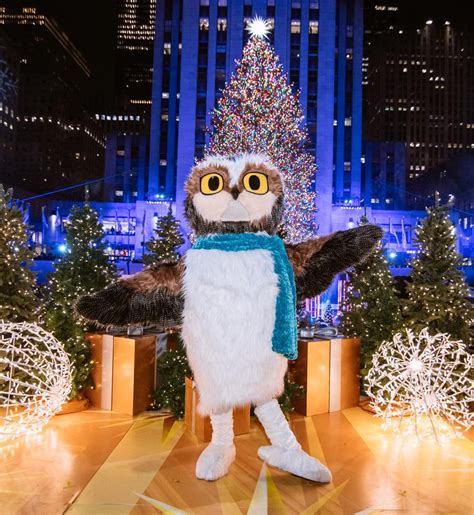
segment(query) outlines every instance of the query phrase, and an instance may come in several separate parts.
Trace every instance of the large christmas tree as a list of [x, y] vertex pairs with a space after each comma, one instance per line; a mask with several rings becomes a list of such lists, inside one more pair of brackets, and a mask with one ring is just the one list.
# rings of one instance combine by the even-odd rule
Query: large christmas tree
[[56, 265], [56, 269], [50, 278], [49, 291], [45, 313], [45, 319], [47, 327], [63, 345], [70, 357], [73, 368], [73, 386], [70, 398], [80, 398], [84, 389], [91, 385], [90, 373], [92, 368], [90, 343], [85, 338], [86, 325], [74, 315], [74, 304], [81, 295], [89, 295], [108, 286], [116, 276], [116, 270], [114, 265], [108, 262], [103, 241], [104, 233], [97, 213], [86, 200], [83, 206], [72, 207], [66, 229], [66, 254]]
[[33, 254], [28, 245], [28, 230], [23, 220], [23, 213], [16, 203], [11, 189], [5, 191], [0, 183], [0, 320], [11, 322], [32, 321], [37, 313], [38, 303], [34, 292], [35, 286], [35, 277], [30, 269], [33, 259]]
[[145, 245], [148, 253], [143, 256], [143, 261], [145, 265], [173, 264], [179, 261], [180, 255], [176, 250], [184, 244], [184, 240], [181, 234], [180, 224], [178, 220], [173, 216], [171, 203], [168, 212], [168, 213], [158, 219], [156, 228], [154, 230], [155, 236]]
[[267, 23], [260, 19], [255, 19], [249, 25], [250, 38], [243, 51], [243, 58], [236, 63], [236, 70], [230, 82], [224, 90], [212, 117], [211, 139], [205, 154], [216, 154], [229, 155], [239, 153], [252, 152], [268, 154], [282, 172], [285, 185], [285, 202], [284, 229], [287, 241], [294, 243], [304, 240], [314, 235], [315, 229], [315, 205], [314, 180], [316, 169], [314, 157], [304, 150], [308, 139], [307, 129], [303, 126], [303, 114], [298, 98], [292, 91], [278, 58], [269, 43], [265, 40], [268, 30]]
[[448, 333], [454, 338], [459, 338], [467, 345], [472, 344], [473, 334], [472, 328], [474, 317], [474, 309], [468, 300], [469, 290], [460, 267], [462, 263], [462, 259], [456, 249], [456, 237], [455, 228], [449, 217], [450, 202], [441, 205], [440, 197], [436, 191], [434, 206], [427, 209], [428, 215], [416, 229], [416, 239], [420, 249], [420, 254], [411, 262], [412, 268], [411, 281], [407, 286], [408, 298], [404, 305], [403, 313], [406, 319], [407, 326], [418, 332], [427, 326], [431, 334], [442, 333]]
[[[360, 365], [362, 381], [366, 377], [372, 365], [372, 357], [383, 341], [390, 340], [401, 324], [400, 302], [397, 296], [389, 266], [384, 254], [384, 248], [382, 243], [371, 256], [348, 272], [349, 282], [342, 310], [341, 330], [344, 335], [361, 337], [361, 361]], [[361, 225], [369, 223], [364, 215], [360, 220]]]

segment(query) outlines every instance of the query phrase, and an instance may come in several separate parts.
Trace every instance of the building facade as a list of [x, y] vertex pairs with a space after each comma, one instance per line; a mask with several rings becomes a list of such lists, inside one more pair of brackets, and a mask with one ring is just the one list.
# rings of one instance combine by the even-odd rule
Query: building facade
[[454, 208], [458, 215], [458, 224], [457, 231], [460, 249], [464, 257], [468, 259], [471, 266], [474, 261], [474, 150], [457, 153], [454, 157], [431, 170], [413, 181], [410, 186], [409, 205], [412, 209], [421, 209], [428, 202], [433, 203], [435, 192], [439, 192], [443, 202], [452, 199]]
[[148, 170], [148, 145], [149, 141], [147, 136], [143, 134], [123, 133], [112, 132], [107, 134], [106, 141], [105, 171], [104, 190], [104, 200], [111, 202], [132, 202], [145, 199], [145, 188]]
[[86, 112], [83, 99], [90, 75], [88, 65], [78, 50], [55, 22], [36, 7], [11, 7], [11, 1], [5, 7], [0, 0], [0, 27], [9, 39], [13, 52], [17, 55], [20, 79], [18, 83], [17, 130], [13, 172], [10, 184], [35, 193], [39, 193], [68, 186], [92, 178], [101, 177], [103, 170], [104, 141], [96, 121]]
[[118, 0], [117, 5], [117, 91], [123, 103], [122, 107], [135, 114], [140, 113], [148, 113], [150, 108], [153, 70], [153, 57], [156, 11], [156, 0]]
[[365, 125], [367, 139], [373, 141], [405, 141], [408, 149], [407, 167], [408, 183], [459, 153], [474, 147], [474, 35], [458, 30], [447, 20], [441, 23], [428, 19], [422, 28], [416, 29], [406, 29], [392, 25], [371, 37], [371, 45], [368, 49]]
[[0, 176], [10, 181], [12, 178], [14, 163], [14, 156], [16, 140], [17, 120], [18, 89], [19, 77], [19, 61], [11, 46], [4, 37], [0, 36]]
[[331, 227], [331, 204], [359, 203], [361, 198], [361, 158], [363, 14], [362, 0], [333, 0], [276, 2], [272, 0], [190, 0], [185, 2], [158, 0], [156, 21], [150, 145], [150, 158], [147, 191], [150, 199], [160, 195], [176, 199], [179, 217], [184, 196], [183, 183], [196, 158], [202, 156], [206, 140], [204, 129], [210, 122], [210, 113], [219, 97], [219, 92], [231, 78], [235, 60], [240, 58], [248, 36], [245, 30], [247, 21], [257, 15], [268, 19], [273, 26], [271, 41], [295, 90], [299, 89], [311, 141], [310, 151], [314, 154], [319, 170], [316, 179], [319, 212], [318, 221], [322, 231]]
[[406, 209], [406, 189], [407, 148], [405, 142], [364, 142], [363, 147], [364, 151], [362, 159], [363, 163], [362, 167], [362, 171], [364, 198], [364, 206], [377, 210], [390, 209]]

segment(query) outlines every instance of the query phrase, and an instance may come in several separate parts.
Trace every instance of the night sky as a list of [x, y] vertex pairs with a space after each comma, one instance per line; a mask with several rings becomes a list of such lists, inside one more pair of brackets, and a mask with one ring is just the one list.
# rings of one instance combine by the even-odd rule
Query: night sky
[[[84, 54], [92, 68], [95, 80], [95, 101], [98, 107], [107, 103], [107, 96], [113, 95], [114, 71], [114, 59], [116, 6], [117, 0], [43, 0], [45, 6], [50, 14], [54, 16], [72, 40]], [[449, 2], [437, 2], [433, 0], [403, 0], [397, 3], [401, 5], [400, 14], [402, 23], [412, 26], [422, 26], [427, 19], [433, 19], [435, 23], [444, 23], [447, 19], [452, 23], [453, 28], [474, 31], [472, 20], [472, 1], [462, 0], [453, 0]], [[394, 4], [398, 0], [376, 0], [381, 4]]]

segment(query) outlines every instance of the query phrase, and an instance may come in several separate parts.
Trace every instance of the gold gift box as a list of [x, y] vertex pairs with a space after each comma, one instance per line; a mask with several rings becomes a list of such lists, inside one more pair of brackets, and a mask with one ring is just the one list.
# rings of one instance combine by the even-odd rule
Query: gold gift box
[[88, 392], [88, 397], [93, 407], [110, 410], [129, 415], [136, 415], [146, 410], [150, 403], [150, 395], [155, 387], [156, 367], [156, 336], [121, 337], [104, 334], [91, 334], [89, 338], [92, 348], [92, 358], [95, 364], [92, 375], [96, 387]]
[[[194, 382], [190, 377], [185, 377], [185, 424], [188, 429], [197, 436], [198, 439], [205, 442], [210, 442], [212, 435], [212, 428], [209, 416], [203, 416], [197, 412], [198, 394]], [[238, 408], [235, 408], [233, 412], [234, 434], [239, 435], [249, 433], [250, 429], [250, 405]]]
[[310, 341], [304, 340], [298, 340], [298, 359], [290, 364], [290, 370], [295, 382], [305, 387], [305, 396], [301, 399], [294, 401], [294, 406], [296, 411], [306, 416], [311, 416], [340, 410], [358, 405], [360, 392], [359, 371], [360, 340], [356, 338], [336, 338], [328, 340], [316, 338]]

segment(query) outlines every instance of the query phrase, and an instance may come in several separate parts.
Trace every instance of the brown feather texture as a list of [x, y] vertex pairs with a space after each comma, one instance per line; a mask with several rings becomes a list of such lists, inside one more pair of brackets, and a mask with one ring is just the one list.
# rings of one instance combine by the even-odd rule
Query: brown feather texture
[[365, 260], [376, 248], [383, 236], [383, 232], [381, 228], [375, 225], [366, 225], [345, 231], [339, 231], [321, 239], [326, 238], [320, 248], [308, 256], [307, 247], [311, 248], [308, 241], [294, 247], [289, 252], [290, 260], [295, 259], [296, 267], [295, 271], [296, 287], [299, 300], [316, 296], [327, 289], [337, 274]]
[[163, 329], [173, 328], [181, 325], [184, 302], [181, 290], [183, 266], [180, 262], [177, 266], [167, 265], [154, 269], [147, 269], [129, 278], [121, 279], [107, 288], [95, 294], [81, 297], [76, 304], [75, 309], [80, 316], [101, 326], [115, 326], [124, 327], [130, 325], [157, 325]]
[[126, 287], [139, 292], [144, 293], [152, 292], [158, 289], [163, 288], [168, 290], [173, 293], [179, 293], [182, 288], [182, 280], [184, 269], [182, 262], [176, 264], [169, 264], [162, 266], [148, 268], [128, 278], [119, 279], [119, 283], [123, 283]]
[[316, 253], [319, 252], [324, 245], [333, 235], [329, 235], [310, 240], [298, 244], [290, 245], [292, 244], [286, 245], [286, 249], [290, 262], [292, 265], [295, 276], [299, 276], [305, 273], [305, 267], [310, 258]]

